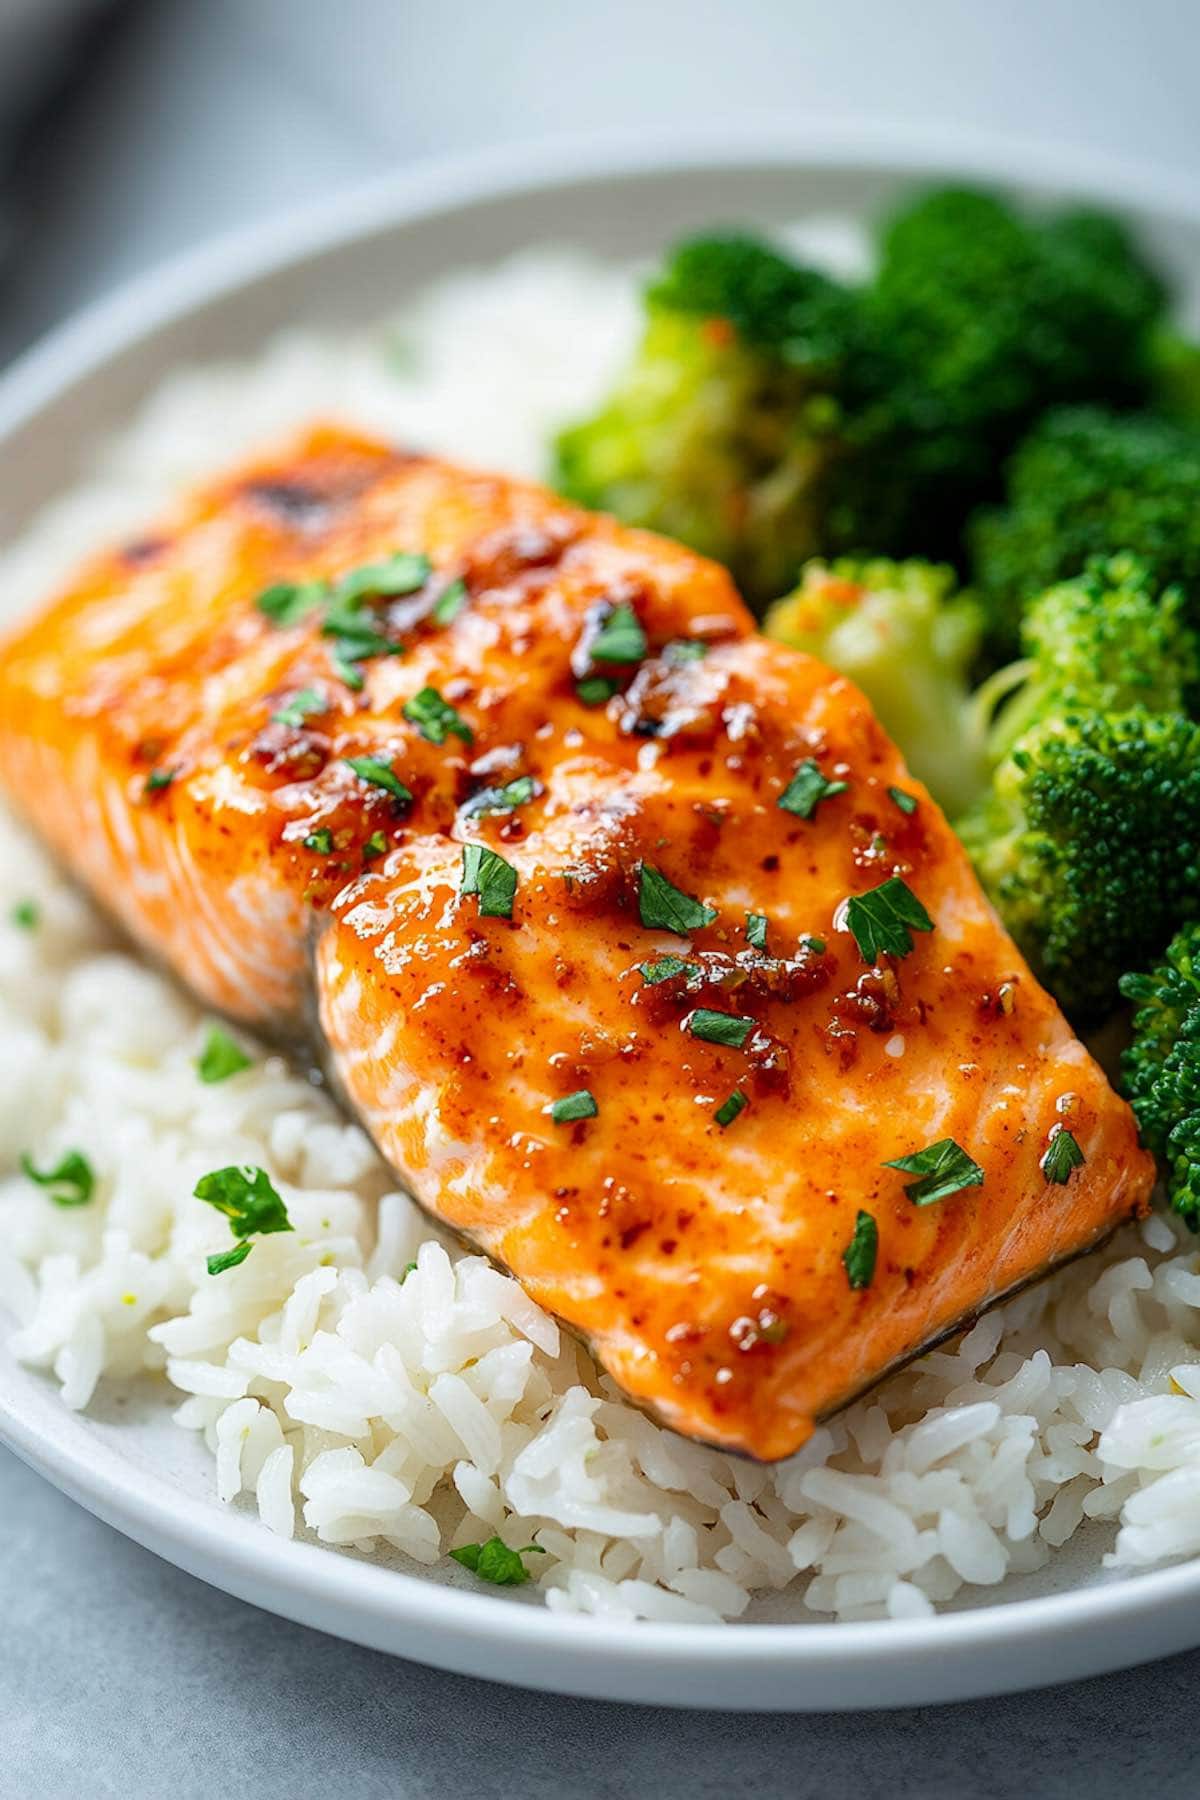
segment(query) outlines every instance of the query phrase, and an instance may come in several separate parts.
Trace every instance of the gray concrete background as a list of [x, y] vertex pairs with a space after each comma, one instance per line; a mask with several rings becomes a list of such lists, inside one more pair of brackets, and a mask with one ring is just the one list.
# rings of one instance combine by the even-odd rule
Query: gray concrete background
[[[1200, 172], [1200, 9], [1186, 0], [1010, 0], [1003, 10], [975, 0], [721, 0], [609, 0], [601, 9], [544, 0], [512, 5], [332, 0], [151, 0], [127, 11], [47, 123], [21, 173], [26, 226], [19, 256], [0, 280], [0, 362], [62, 316], [144, 267], [223, 229], [432, 153], [604, 126], [711, 126], [714, 119], [847, 118], [1025, 134]], [[334, 1800], [598, 1800], [810, 1796], [932, 1800], [1195, 1795], [1200, 1787], [1194, 1716], [1200, 1653], [1121, 1676], [994, 1702], [892, 1714], [782, 1718], [673, 1713], [528, 1695], [431, 1672], [327, 1639], [224, 1597], [121, 1539], [0, 1452], [0, 1795], [5, 1800], [322, 1794]]]

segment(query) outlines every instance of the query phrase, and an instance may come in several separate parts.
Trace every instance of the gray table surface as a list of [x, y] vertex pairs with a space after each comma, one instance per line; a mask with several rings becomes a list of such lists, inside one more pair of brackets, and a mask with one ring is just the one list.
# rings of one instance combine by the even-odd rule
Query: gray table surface
[[[529, 0], [512, 9], [461, 0], [420, 7], [359, 0], [160, 0], [137, 6], [44, 131], [27, 170], [28, 237], [0, 285], [0, 361], [68, 312], [140, 269], [225, 227], [427, 153], [603, 124], [692, 125], [715, 114], [772, 115], [839, 116], [1005, 129], [1194, 168], [1200, 165], [1200, 119], [1194, 103], [1200, 12], [1178, 0], [1013, 0], [1002, 11], [967, 0], [918, 0], [899, 15], [890, 0], [708, 0], [699, 34], [693, 0], [611, 0], [600, 10]], [[1200, 1788], [1194, 1724], [1200, 1653], [1069, 1688], [946, 1709], [787, 1719], [660, 1711], [527, 1695], [393, 1661], [288, 1624], [217, 1593], [120, 1538], [0, 1451], [0, 1800], [328, 1794], [422, 1800], [590, 1800], [594, 1797], [841, 1796], [961, 1800], [970, 1796], [1194, 1796]]]

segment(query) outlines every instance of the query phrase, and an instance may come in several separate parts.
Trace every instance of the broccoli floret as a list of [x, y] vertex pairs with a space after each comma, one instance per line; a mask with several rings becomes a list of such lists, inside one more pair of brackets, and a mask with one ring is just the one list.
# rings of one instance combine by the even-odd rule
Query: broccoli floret
[[1200, 924], [1190, 923], [1171, 942], [1162, 961], [1148, 972], [1124, 976], [1120, 985], [1122, 994], [1135, 1004], [1131, 1042], [1122, 1059], [1122, 1085], [1133, 1106], [1144, 1141], [1166, 1165], [1168, 1190], [1172, 1205], [1195, 1231], [1200, 1231]]
[[1012, 650], [1023, 607], [1031, 596], [1082, 567], [1089, 557], [1129, 550], [1145, 562], [1159, 584], [1180, 584], [1191, 599], [1194, 618], [1200, 614], [1200, 428], [1145, 414], [1114, 415], [1092, 407], [1052, 411], [1031, 433], [1010, 461], [1006, 506], [978, 515], [971, 532], [974, 582], [987, 608], [989, 640], [997, 650]]
[[1046, 718], [1018, 739], [997, 770], [990, 795], [959, 822], [958, 830], [1007, 925], [1060, 1002], [1080, 1023], [1102, 1018], [1115, 1001], [1122, 972], [1164, 944], [1177, 925], [1200, 908], [1200, 726], [1176, 713], [1157, 714], [1140, 707], [1109, 715], [1087, 711]]
[[701, 238], [681, 245], [646, 290], [647, 327], [632, 363], [598, 415], [561, 433], [556, 443], [556, 485], [579, 502], [680, 539], [727, 564], [752, 600], [780, 593], [801, 563], [826, 544], [831, 510], [830, 473], [843, 450], [838, 389], [855, 334], [856, 301], [848, 291], [747, 236]]
[[1108, 559], [1094, 558], [1081, 576], [1054, 586], [1032, 603], [1022, 622], [1021, 638], [1024, 660], [998, 673], [980, 690], [975, 706], [985, 715], [1004, 699], [987, 741], [988, 755], [996, 762], [1027, 729], [1047, 715], [1086, 709], [1112, 714], [1139, 705], [1152, 712], [1186, 712], [1200, 674], [1200, 640], [1185, 620], [1186, 603], [1181, 589], [1173, 587], [1160, 592], [1145, 563], [1125, 553]]
[[647, 326], [630, 365], [597, 415], [562, 432], [556, 444], [556, 483], [572, 498], [681, 539], [727, 563], [753, 603], [766, 602], [789, 586], [805, 559], [846, 553], [957, 554], [969, 507], [999, 491], [998, 464], [1036, 413], [1052, 402], [1083, 398], [1121, 405], [1146, 400], [1150, 385], [1148, 339], [1162, 308], [1162, 289], [1115, 222], [1083, 213], [1028, 222], [992, 195], [944, 189], [919, 200], [886, 228], [875, 283], [852, 291], [745, 235], [708, 236], [680, 245], [645, 291]]
[[1165, 292], [1117, 221], [1093, 213], [1070, 212], [1044, 219], [1025, 219], [994, 194], [950, 187], [924, 195], [893, 219], [883, 234], [878, 276], [867, 302], [869, 324], [890, 365], [888, 404], [926, 475], [955, 492], [991, 486], [997, 462], [1032, 419], [1049, 405], [1079, 398], [1126, 405], [1144, 397], [1148, 379], [1148, 336], [1164, 305]]
[[955, 577], [950, 567], [920, 562], [843, 560], [828, 565], [814, 561], [805, 566], [798, 588], [771, 608], [764, 625], [765, 634], [828, 662], [861, 686], [915, 773], [949, 812], [958, 813], [973, 799], [986, 774], [979, 709], [971, 702], [968, 676], [979, 644], [979, 614], [968, 598], [954, 595]]

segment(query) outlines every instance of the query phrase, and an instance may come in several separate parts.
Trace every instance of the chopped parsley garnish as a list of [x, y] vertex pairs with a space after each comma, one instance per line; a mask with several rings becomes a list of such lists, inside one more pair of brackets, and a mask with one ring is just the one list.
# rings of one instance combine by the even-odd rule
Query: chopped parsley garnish
[[656, 961], [637, 965], [646, 985], [651, 986], [657, 985], [678, 975], [699, 973], [699, 966], [669, 953]]
[[326, 583], [318, 580], [301, 583], [278, 583], [270, 586], [259, 594], [255, 602], [257, 610], [279, 627], [286, 627], [297, 623], [318, 607], [325, 601], [328, 591]]
[[629, 605], [619, 605], [610, 614], [588, 646], [588, 653], [592, 663], [633, 664], [641, 661], [647, 654], [647, 637], [635, 612]]
[[450, 1557], [481, 1579], [496, 1585], [520, 1585], [530, 1579], [530, 1573], [522, 1561], [523, 1556], [532, 1553], [545, 1554], [540, 1546], [529, 1544], [518, 1551], [508, 1547], [496, 1536], [482, 1544], [470, 1544], [451, 1551]]
[[848, 783], [844, 781], [828, 781], [814, 760], [806, 759], [798, 765], [788, 785], [780, 796], [777, 803], [780, 808], [806, 820], [811, 819], [819, 803], [847, 790]]
[[905, 1191], [911, 1201], [921, 1207], [933, 1204], [963, 1190], [982, 1185], [985, 1171], [952, 1139], [946, 1137], [914, 1153], [885, 1162], [882, 1166], [919, 1177], [916, 1181], [905, 1184]]
[[410, 1260], [404, 1267], [401, 1272], [399, 1279], [400, 1285], [403, 1285], [407, 1278], [410, 1274], [417, 1271], [419, 1266], [416, 1260]]
[[345, 654], [342, 645], [336, 643], [331, 650], [331, 663], [335, 674], [354, 692], [360, 692], [365, 684], [365, 677], [350, 655]]
[[397, 597], [415, 592], [427, 582], [432, 572], [432, 565], [427, 557], [420, 553], [398, 552], [378, 562], [361, 565], [349, 571], [338, 579], [334, 591], [335, 603], [351, 603], [369, 597]]
[[431, 616], [435, 624], [445, 627], [452, 623], [467, 603], [469, 596], [465, 582], [460, 578], [451, 582], [439, 597], [432, 610]]
[[812, 936], [804, 936], [801, 941], [803, 947], [818, 955], [824, 954], [827, 946], [825, 940]]
[[850, 1242], [841, 1255], [850, 1287], [857, 1290], [868, 1287], [873, 1279], [878, 1251], [878, 1229], [874, 1216], [860, 1209], [857, 1214], [853, 1233]]
[[709, 646], [701, 639], [675, 639], [665, 645], [661, 654], [664, 661], [677, 664], [701, 660], [707, 655]]
[[484, 789], [467, 801], [462, 810], [469, 815], [510, 812], [536, 798], [542, 791], [541, 784], [532, 776], [525, 775], [517, 777], [500, 787]]
[[19, 901], [11, 908], [10, 917], [11, 923], [22, 930], [31, 931], [36, 929], [40, 922], [40, 909], [35, 901], [27, 898]]
[[387, 853], [388, 845], [384, 831], [376, 830], [368, 838], [364, 844], [362, 854], [364, 863], [377, 859]]
[[653, 865], [642, 862], [640, 866], [638, 900], [641, 923], [648, 928], [669, 930], [680, 935], [687, 935], [712, 923], [717, 917], [716, 909], [700, 902], [677, 888]]
[[354, 663], [385, 655], [398, 655], [403, 653], [403, 645], [387, 637], [355, 612], [331, 611], [323, 628], [323, 635], [335, 639], [333, 656], [338, 660]]
[[304, 847], [317, 854], [328, 855], [333, 852], [334, 844], [332, 829], [326, 827], [321, 827], [306, 836], [303, 841]]
[[714, 1117], [719, 1126], [724, 1128], [730, 1125], [748, 1105], [748, 1099], [745, 1093], [740, 1090], [734, 1090], [720, 1107], [716, 1111]]
[[195, 1064], [201, 1082], [208, 1084], [219, 1083], [253, 1066], [253, 1061], [230, 1035], [220, 1027], [215, 1025], [210, 1028], [204, 1047]]
[[436, 745], [442, 745], [450, 734], [457, 735], [466, 745], [473, 743], [473, 731], [452, 705], [432, 686], [426, 686], [406, 702], [403, 708], [404, 719], [417, 726], [423, 738]]
[[497, 853], [483, 845], [470, 844], [463, 847], [463, 862], [460, 897], [478, 895], [480, 916], [511, 918], [518, 879], [516, 869]]
[[399, 779], [387, 763], [371, 757], [358, 757], [342, 759], [358, 778], [389, 793], [393, 798], [402, 803], [412, 802], [412, 793]]
[[73, 1208], [87, 1204], [92, 1198], [95, 1187], [95, 1174], [87, 1158], [78, 1149], [65, 1152], [54, 1167], [44, 1170], [38, 1170], [28, 1154], [22, 1154], [20, 1161], [21, 1169], [30, 1180], [47, 1190], [50, 1199], [57, 1205], [64, 1208]]
[[174, 769], [153, 770], [147, 777], [144, 786], [144, 792], [148, 795], [164, 791], [170, 787], [176, 778], [178, 771]]
[[293, 1230], [285, 1204], [265, 1171], [254, 1165], [224, 1167], [201, 1177], [194, 1190], [194, 1196], [227, 1216], [231, 1232], [238, 1241], [232, 1250], [208, 1256], [207, 1265], [209, 1275], [217, 1275], [244, 1262], [252, 1247], [252, 1237]]
[[917, 811], [919, 803], [916, 797], [897, 787], [891, 785], [887, 791], [890, 798], [900, 811], [909, 817]]
[[855, 938], [861, 957], [872, 964], [884, 953], [896, 956], [907, 956], [913, 948], [911, 930], [933, 931], [933, 922], [923, 905], [901, 877], [892, 876], [875, 888], [850, 898], [846, 905], [845, 922]]
[[589, 1090], [581, 1089], [569, 1095], [556, 1099], [549, 1110], [554, 1123], [566, 1123], [596, 1117], [599, 1110], [597, 1102]]
[[609, 700], [618, 690], [619, 684], [611, 678], [594, 676], [581, 680], [577, 685], [576, 692], [579, 699], [585, 706], [597, 706]]
[[317, 690], [310, 686], [300, 690], [278, 711], [271, 716], [274, 722], [293, 727], [300, 727], [308, 717], [319, 715], [328, 710], [328, 700]]
[[238, 1266], [246, 1260], [253, 1246], [249, 1240], [241, 1240], [228, 1251], [210, 1254], [206, 1259], [207, 1272], [211, 1276], [219, 1275], [234, 1267]]
[[1073, 1171], [1084, 1164], [1086, 1159], [1074, 1135], [1064, 1126], [1057, 1126], [1054, 1130], [1049, 1146], [1039, 1163], [1048, 1184], [1064, 1185], [1068, 1182]]
[[687, 1020], [687, 1030], [694, 1036], [702, 1040], [727, 1047], [741, 1049], [756, 1025], [754, 1018], [698, 1007]]
[[750, 912], [747, 916], [746, 931], [747, 943], [752, 947], [763, 951], [767, 950], [767, 934], [769, 923], [768, 916]]

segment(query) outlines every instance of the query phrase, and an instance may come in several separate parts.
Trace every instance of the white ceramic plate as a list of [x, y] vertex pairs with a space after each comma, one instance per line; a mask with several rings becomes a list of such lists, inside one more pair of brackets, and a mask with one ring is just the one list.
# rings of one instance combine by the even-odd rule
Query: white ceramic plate
[[[905, 181], [956, 174], [991, 179], [1044, 196], [1085, 195], [1127, 212], [1181, 286], [1190, 312], [1200, 312], [1200, 204], [1183, 180], [1010, 145], [830, 136], [648, 150], [645, 141], [475, 160], [395, 180], [333, 206], [242, 237], [147, 280], [58, 333], [0, 382], [0, 539], [76, 478], [94, 448], [177, 363], [250, 354], [293, 320], [336, 327], [362, 326], [435, 277], [530, 244], [571, 242], [620, 257], [649, 255], [679, 231], [718, 221], [782, 225], [808, 214], [868, 217]], [[615, 1623], [551, 1614], [528, 1596], [467, 1589], [452, 1564], [430, 1571], [381, 1566], [302, 1542], [288, 1543], [214, 1500], [212, 1464], [197, 1441], [171, 1425], [167, 1398], [152, 1386], [110, 1398], [83, 1418], [65, 1412], [49, 1383], [16, 1367], [0, 1348], [0, 1437], [61, 1489], [148, 1548], [231, 1593], [330, 1633], [460, 1672], [595, 1697], [740, 1709], [856, 1708], [951, 1700], [1092, 1674], [1200, 1643], [1200, 1561], [1121, 1580], [1103, 1578], [1095, 1545], [1083, 1542], [1002, 1598], [924, 1621], [853, 1624], [779, 1622], [780, 1612], [720, 1628]]]

